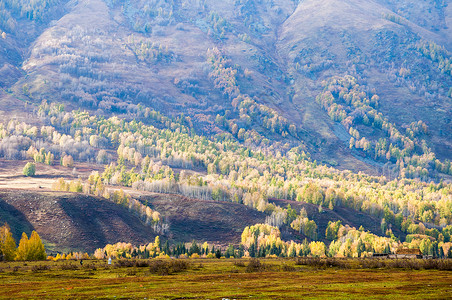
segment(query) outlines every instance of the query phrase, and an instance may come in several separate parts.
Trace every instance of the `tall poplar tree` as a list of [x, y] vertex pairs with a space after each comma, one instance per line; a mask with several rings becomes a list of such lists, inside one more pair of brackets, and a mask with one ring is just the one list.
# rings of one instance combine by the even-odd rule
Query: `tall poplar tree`
[[7, 261], [14, 260], [15, 256], [16, 248], [16, 243], [14, 239], [10, 230], [10, 227], [5, 222], [4, 226], [0, 226], [0, 258]]
[[37, 232], [33, 231], [29, 240], [27, 234], [23, 233], [17, 249], [16, 260], [43, 260], [46, 258], [46, 254], [44, 246]]

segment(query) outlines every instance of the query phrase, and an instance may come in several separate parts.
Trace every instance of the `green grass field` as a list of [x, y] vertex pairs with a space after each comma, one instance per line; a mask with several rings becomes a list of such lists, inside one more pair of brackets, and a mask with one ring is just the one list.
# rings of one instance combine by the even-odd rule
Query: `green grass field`
[[345, 269], [334, 267], [319, 267], [296, 264], [296, 260], [280, 259], [261, 259], [259, 265], [251, 267], [248, 259], [193, 259], [184, 261], [185, 269], [178, 270], [174, 267], [165, 268], [165, 263], [156, 265], [154, 260], [121, 263], [115, 260], [111, 266], [104, 261], [85, 261], [82, 267], [78, 261], [40, 262], [0, 262], [0, 298], [6, 299], [27, 298], [39, 299], [52, 298], [100, 298], [193, 299], [301, 299], [325, 298], [346, 299], [442, 299], [452, 298], [452, 272], [441, 270], [411, 270], [398, 268], [370, 269]]

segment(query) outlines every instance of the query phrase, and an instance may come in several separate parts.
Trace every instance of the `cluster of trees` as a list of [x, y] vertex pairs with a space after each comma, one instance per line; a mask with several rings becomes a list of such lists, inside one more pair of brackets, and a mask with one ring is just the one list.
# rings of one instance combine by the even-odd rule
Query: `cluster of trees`
[[91, 258], [89, 254], [85, 252], [86, 253], [78, 252], [70, 252], [68, 253], [58, 253], [55, 255], [51, 255], [47, 256], [47, 260], [57, 261], [64, 260], [76, 260], [89, 259]]
[[[442, 162], [437, 159], [422, 137], [428, 132], [428, 127], [423, 121], [411, 123], [405, 134], [398, 130], [394, 124], [388, 121], [378, 109], [379, 96], [373, 93], [369, 94], [359, 85], [354, 77], [350, 76], [340, 77], [333, 77], [325, 83], [325, 90], [315, 98], [328, 113], [332, 120], [339, 122], [348, 130], [351, 136], [350, 141], [350, 148], [360, 149], [370, 157], [374, 159], [396, 163], [402, 178], [420, 178], [426, 180], [433, 171], [443, 172], [451, 175], [450, 162]], [[363, 126], [369, 126], [381, 131], [386, 137], [372, 140], [371, 136], [364, 137], [358, 129]]]
[[445, 46], [440, 46], [433, 42], [420, 41], [417, 45], [417, 49], [426, 57], [437, 64], [437, 66], [441, 72], [452, 76], [452, 61], [450, 53], [443, 47]]
[[382, 237], [365, 231], [362, 227], [358, 231], [356, 228], [342, 225], [341, 221], [336, 221], [334, 222], [330, 221], [325, 232], [325, 238], [332, 241], [329, 246], [328, 251], [328, 255], [332, 257], [363, 257], [372, 256], [372, 253], [383, 253], [388, 254], [394, 251], [399, 245], [395, 238]]
[[134, 35], [128, 36], [128, 46], [133, 52], [137, 56], [138, 60], [153, 64], [160, 62], [168, 63], [176, 59], [175, 55], [172, 51], [168, 50], [168, 46], [164, 46], [160, 44], [154, 42], [144, 41], [145, 40], [135, 41]]
[[45, 23], [58, 16], [63, 10], [63, 1], [57, 0], [38, 0], [30, 2], [31, 1], [17, 0], [2, 0], [0, 3], [0, 26], [3, 30], [15, 34], [18, 27], [18, 23], [19, 19], [25, 19], [38, 23]]
[[[223, 256], [228, 257], [236, 257], [237, 253], [233, 246], [231, 244], [227, 249], [222, 251], [221, 247], [216, 247], [205, 242], [202, 244], [198, 244], [195, 240], [190, 243], [178, 243], [171, 245], [166, 241], [162, 244], [158, 235], [153, 242], [146, 245], [134, 246], [129, 243], [123, 243], [109, 244], [102, 248], [97, 249], [94, 253], [94, 258], [99, 259], [103, 259], [108, 257], [115, 258], [153, 258], [158, 257], [163, 258], [167, 258], [171, 256], [185, 258], [189, 257], [196, 258], [202, 257], [213, 258], [219, 258]], [[242, 255], [239, 257], [243, 256], [243, 247], [238, 247], [242, 250]]]
[[109, 7], [120, 7], [126, 19], [134, 31], [146, 34], [154, 33], [156, 25], [165, 26], [171, 25], [175, 23], [174, 8], [174, 2], [156, 0], [125, 3], [120, 1], [112, 0], [105, 1]]
[[30, 146], [30, 147], [27, 151], [27, 155], [31, 158], [37, 163], [44, 163], [48, 165], [52, 165], [54, 161], [54, 154], [53, 154], [49, 151], [46, 153], [44, 148], [42, 148], [38, 151], [37, 149], [32, 146]]
[[[0, 123], [0, 156], [9, 159], [22, 159], [31, 158], [36, 162], [52, 165], [56, 158], [63, 166], [73, 166], [73, 157], [81, 161], [94, 161], [96, 154], [94, 147], [90, 146], [89, 141], [83, 141], [77, 138], [77, 132], [74, 136], [59, 133], [53, 126], [41, 126], [41, 128], [12, 120], [6, 124]], [[49, 121], [54, 123], [59, 122], [62, 124], [61, 130], [67, 130], [66, 125], [69, 121], [67, 116], [59, 120], [54, 119]]]
[[[264, 20], [261, 17], [260, 13], [264, 10], [266, 15], [272, 16], [272, 18], [277, 19], [281, 18], [281, 21], [288, 17], [289, 13], [278, 6], [272, 1], [241, 0], [237, 0], [234, 4], [235, 8], [235, 16], [238, 21], [237, 27], [241, 27], [245, 30], [251, 32], [249, 33], [259, 38], [262, 38], [262, 35], [270, 30], [265, 24]], [[295, 2], [291, 4], [295, 6], [288, 9], [292, 12], [295, 9], [297, 4]], [[291, 3], [288, 3], [289, 7], [290, 7]]]
[[215, 12], [210, 12], [209, 16], [206, 19], [209, 24], [210, 24], [210, 28], [208, 34], [213, 36], [218, 39], [224, 39], [227, 31], [229, 31], [231, 26], [227, 21], [217, 13]]
[[300, 215], [295, 218], [290, 224], [291, 228], [308, 237], [312, 240], [316, 240], [317, 238], [317, 226], [314, 220], [309, 220], [309, 219], [306, 212], [303, 208], [300, 212]]
[[25, 232], [23, 233], [18, 246], [16, 249], [16, 242], [12, 235], [9, 225], [5, 223], [4, 225], [0, 227], [0, 260], [5, 260], [9, 261], [16, 260], [42, 260], [46, 259], [46, 254], [44, 246], [39, 236], [36, 231], [32, 232], [29, 239]]
[[208, 76], [214, 81], [215, 88], [219, 89], [231, 100], [231, 104], [235, 114], [238, 114], [239, 119], [234, 119], [232, 114], [227, 113], [223, 116], [217, 115], [216, 120], [217, 125], [227, 129], [240, 140], [244, 140], [246, 133], [250, 128], [251, 124], [258, 124], [264, 128], [283, 137], [291, 136], [296, 139], [297, 137], [297, 129], [296, 125], [290, 122], [273, 109], [263, 104], [259, 104], [248, 95], [241, 93], [240, 89], [237, 83], [237, 75], [238, 71], [236, 67], [231, 65], [230, 60], [226, 59], [217, 48], [207, 50], [207, 59], [210, 64], [212, 69]]

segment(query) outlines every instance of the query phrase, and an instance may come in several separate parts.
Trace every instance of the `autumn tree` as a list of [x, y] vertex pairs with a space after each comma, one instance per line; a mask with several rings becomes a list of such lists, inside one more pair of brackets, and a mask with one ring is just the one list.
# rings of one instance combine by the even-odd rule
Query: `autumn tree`
[[9, 261], [14, 260], [15, 256], [16, 247], [16, 243], [14, 239], [10, 230], [10, 227], [5, 222], [4, 226], [0, 226], [0, 260], [5, 260]]
[[46, 258], [46, 254], [44, 246], [37, 232], [33, 231], [29, 240], [26, 233], [24, 232], [18, 246], [16, 255], [15, 260], [43, 260]]
[[67, 167], [73, 167], [74, 163], [73, 157], [70, 155], [65, 155], [62, 159], [61, 161], [61, 165]]

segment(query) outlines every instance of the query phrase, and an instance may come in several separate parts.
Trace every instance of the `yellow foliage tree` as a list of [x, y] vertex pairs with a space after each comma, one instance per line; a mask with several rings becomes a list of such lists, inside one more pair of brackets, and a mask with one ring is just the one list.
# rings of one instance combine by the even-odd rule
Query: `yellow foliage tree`
[[44, 246], [37, 232], [33, 231], [29, 239], [25, 232], [23, 234], [18, 246], [16, 256], [16, 260], [43, 260], [47, 257]]
[[28, 256], [28, 250], [29, 252], [28, 245], [28, 237], [26, 233], [24, 232], [23, 231], [22, 236], [20, 241], [16, 252], [16, 256], [15, 259], [18, 260], [26, 260], [26, 259]]
[[4, 226], [0, 226], [0, 260], [8, 260], [6, 261], [14, 260], [16, 248], [16, 243], [14, 239], [10, 230], [10, 227], [5, 222]]

